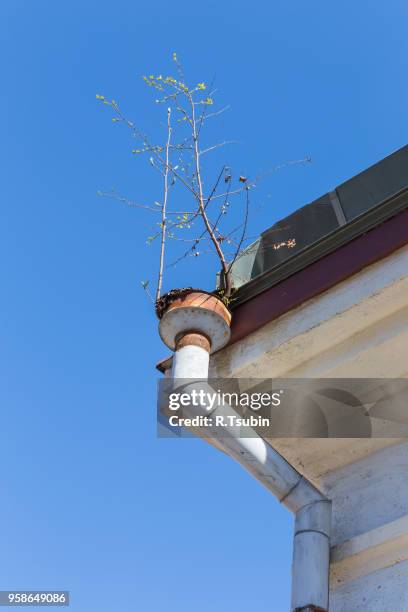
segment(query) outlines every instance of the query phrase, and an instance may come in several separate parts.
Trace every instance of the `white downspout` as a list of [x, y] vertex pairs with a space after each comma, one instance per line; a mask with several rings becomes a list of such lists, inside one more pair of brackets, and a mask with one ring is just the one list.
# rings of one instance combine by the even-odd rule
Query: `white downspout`
[[[277, 497], [289, 509], [295, 513], [295, 528], [293, 550], [292, 579], [292, 596], [291, 611], [296, 612], [315, 612], [328, 610], [331, 502], [298, 472], [275, 450], [254, 432], [250, 438], [226, 437], [217, 440], [217, 445], [238, 462]], [[208, 378], [209, 358], [209, 351], [201, 346], [191, 344], [176, 348], [173, 359], [172, 375], [174, 379], [195, 379], [201, 387]], [[229, 407], [217, 406], [213, 413], [225, 414], [226, 409], [230, 415], [235, 411]]]
[[330, 542], [331, 502], [325, 498], [310, 504], [303, 505], [295, 514], [295, 530], [293, 548], [292, 581], [292, 610], [306, 612], [328, 611], [329, 603], [329, 562]]
[[[225, 427], [222, 438], [207, 439], [215, 446], [227, 453], [238, 462], [281, 501], [289, 509], [295, 513], [295, 527], [292, 570], [292, 612], [324, 612], [328, 610], [331, 502], [298, 472], [254, 430], [250, 430], [250, 436], [245, 438], [234, 435], [234, 427]], [[182, 293], [168, 305], [160, 321], [159, 332], [166, 345], [174, 351], [171, 375], [175, 385], [182, 379], [190, 381], [193, 388], [203, 388], [213, 392], [208, 382], [209, 354], [225, 346], [229, 339], [231, 315], [220, 300], [210, 294], [193, 290]], [[211, 411], [215, 415], [238, 415], [230, 406], [218, 405]], [[190, 406], [190, 416], [209, 412], [206, 406]], [[203, 429], [194, 429], [195, 433], [204, 437], [206, 433]]]

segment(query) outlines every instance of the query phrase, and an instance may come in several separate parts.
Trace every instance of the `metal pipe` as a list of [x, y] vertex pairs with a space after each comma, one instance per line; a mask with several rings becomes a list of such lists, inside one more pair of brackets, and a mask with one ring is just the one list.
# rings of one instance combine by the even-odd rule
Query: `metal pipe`
[[296, 612], [312, 610], [316, 612], [328, 610], [329, 588], [328, 578], [329, 572], [330, 531], [331, 523], [331, 503], [327, 500], [323, 499], [304, 506], [297, 511], [295, 521], [295, 529], [293, 549], [292, 576], [292, 609]]
[[[292, 598], [291, 611], [298, 612], [312, 610], [324, 612], [328, 610], [330, 529], [331, 507], [330, 501], [285, 460], [285, 459], [252, 429], [249, 437], [237, 437], [234, 433], [234, 427], [225, 426], [225, 434], [215, 444], [238, 462], [282, 502], [289, 509], [296, 514], [292, 569]], [[191, 340], [195, 344], [189, 344], [185, 336], [177, 344], [173, 360], [172, 379], [191, 379], [191, 388], [214, 392], [208, 383], [209, 348], [197, 340]], [[211, 415], [238, 415], [230, 406], [218, 405], [213, 408]], [[207, 406], [190, 407], [191, 416], [208, 412]], [[194, 336], [200, 335], [196, 331]]]
[[209, 361], [209, 352], [200, 346], [192, 345], [185, 345], [175, 351], [173, 359], [172, 372], [172, 379], [207, 379], [208, 375]]

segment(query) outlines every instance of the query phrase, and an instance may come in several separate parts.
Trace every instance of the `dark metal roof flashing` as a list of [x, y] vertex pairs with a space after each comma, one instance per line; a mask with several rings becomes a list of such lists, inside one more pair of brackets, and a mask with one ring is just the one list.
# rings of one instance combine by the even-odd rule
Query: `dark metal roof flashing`
[[[232, 267], [234, 285], [237, 289], [232, 305], [233, 309], [242, 303], [269, 288], [380, 224], [408, 207], [408, 144], [397, 151], [311, 203], [297, 210], [262, 233], [259, 239], [242, 253]], [[290, 248], [275, 249], [274, 245], [292, 239], [296, 240], [296, 247]]]

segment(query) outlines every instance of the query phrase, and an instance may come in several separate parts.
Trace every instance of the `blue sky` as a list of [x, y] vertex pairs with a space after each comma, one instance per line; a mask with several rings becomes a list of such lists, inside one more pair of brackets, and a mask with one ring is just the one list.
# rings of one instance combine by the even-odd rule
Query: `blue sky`
[[[267, 492], [228, 459], [198, 440], [165, 440], [155, 438], [155, 362], [168, 354], [156, 332], [157, 323], [139, 281], [156, 275], [154, 252], [144, 245], [152, 221], [137, 211], [97, 197], [97, 190], [115, 187], [133, 198], [157, 199], [155, 177], [130, 152], [133, 143], [95, 99], [96, 92], [115, 98], [150, 131], [156, 125], [158, 108], [152, 107], [139, 75], [171, 70], [171, 53], [176, 50], [193, 81], [216, 79], [220, 101], [232, 106], [219, 124], [220, 136], [239, 140], [239, 144], [225, 152], [227, 162], [248, 175], [310, 154], [312, 165], [287, 168], [270, 178], [258, 197], [271, 196], [252, 221], [254, 233], [407, 143], [407, 3], [400, 1], [318, 1], [150, 2], [72, 0], [68, 2], [3, 0], [0, 7], [0, 49], [2, 61], [0, 165], [2, 172], [0, 241], [2, 273], [1, 379], [0, 514], [1, 536], [0, 589], [70, 589], [74, 612], [150, 611], [279, 612], [289, 608], [292, 517]], [[214, 259], [178, 265], [167, 282], [176, 287], [197, 283], [212, 289], [217, 268]]]

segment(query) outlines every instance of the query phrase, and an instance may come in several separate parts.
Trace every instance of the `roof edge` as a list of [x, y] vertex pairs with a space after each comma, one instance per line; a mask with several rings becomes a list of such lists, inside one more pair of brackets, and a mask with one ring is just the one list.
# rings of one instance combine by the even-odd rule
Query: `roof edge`
[[405, 202], [405, 209], [387, 219], [380, 224], [353, 239], [324, 255], [314, 259], [309, 265], [293, 272], [292, 274], [242, 301], [235, 308], [232, 320], [231, 339], [228, 346], [238, 341], [268, 323], [352, 276], [368, 266], [381, 260], [408, 243], [408, 217], [407, 202]]
[[240, 305], [305, 268], [351, 241], [378, 226], [408, 207], [408, 187], [400, 191], [377, 206], [360, 215], [353, 220], [327, 235], [294, 255], [288, 259], [241, 286], [234, 295], [234, 299], [230, 310], [236, 310]]

